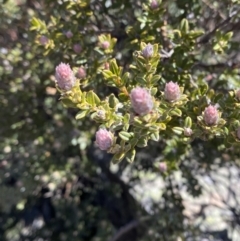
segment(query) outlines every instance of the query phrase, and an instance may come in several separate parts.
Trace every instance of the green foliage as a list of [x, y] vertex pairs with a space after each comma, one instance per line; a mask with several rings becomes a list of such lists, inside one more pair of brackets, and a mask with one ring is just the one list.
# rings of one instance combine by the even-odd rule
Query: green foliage
[[[116, 240], [154, 240], [201, 239], [201, 230], [185, 216], [184, 196], [180, 191], [180, 182], [176, 175], [180, 173], [184, 180], [183, 187], [193, 197], [200, 197], [203, 188], [197, 177], [217, 166], [238, 165], [240, 140], [238, 136], [240, 100], [238, 96], [239, 82], [239, 62], [237, 57], [239, 50], [239, 7], [236, 1], [190, 1], [158, 1], [159, 5], [155, 10], [150, 7], [151, 1], [65, 0], [27, 1], [0, 0], [0, 47], [0, 109], [2, 116], [0, 123], [0, 194], [0, 240], [6, 241], [31, 240], [111, 240], [113, 233], [121, 236]], [[54, 69], [60, 62], [69, 63], [77, 77], [78, 67], [84, 67], [87, 77], [77, 79], [76, 84], [71, 91], [64, 91], [54, 86]], [[154, 106], [151, 112], [145, 115], [136, 115], [130, 101], [131, 90], [137, 86], [141, 86], [148, 90], [153, 99]], [[106, 128], [114, 134], [113, 146], [106, 152], [99, 151], [95, 143], [95, 133], [100, 128]], [[204, 122], [203, 113], [208, 104], [218, 105], [219, 121], [211, 127]], [[181, 93], [176, 101], [166, 101], [164, 86], [171, 81], [179, 84]], [[138, 192], [149, 180], [165, 183], [155, 198], [146, 193]], [[153, 46], [153, 55], [145, 59], [142, 53], [148, 43]], [[123, 226], [133, 223], [133, 228], [122, 235]], [[168, 169], [162, 173], [158, 166], [164, 161]], [[154, 187], [151, 182], [147, 189], [151, 191]]]

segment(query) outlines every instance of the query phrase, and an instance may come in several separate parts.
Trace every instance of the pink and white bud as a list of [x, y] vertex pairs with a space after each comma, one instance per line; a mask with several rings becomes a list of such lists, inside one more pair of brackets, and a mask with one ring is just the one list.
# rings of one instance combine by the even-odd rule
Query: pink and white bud
[[56, 67], [55, 71], [56, 70], [55, 74], [56, 82], [59, 88], [63, 90], [67, 91], [71, 90], [74, 86], [76, 82], [76, 79], [72, 70], [69, 65], [70, 64], [61, 63]]
[[101, 42], [100, 46], [102, 47], [100, 48], [107, 49], [111, 46], [110, 45], [109, 41], [103, 41], [105, 42]]
[[110, 64], [107, 62], [104, 63], [104, 68], [105, 70], [109, 70]]
[[190, 137], [191, 136], [193, 132], [191, 128], [184, 128], [184, 135], [188, 137]]
[[39, 43], [42, 45], [46, 45], [47, 44], [49, 40], [46, 36], [43, 35], [39, 37]]
[[166, 83], [164, 92], [164, 96], [166, 100], [172, 102], [172, 101], [176, 101], [180, 98], [181, 94], [181, 92], [180, 88], [178, 84], [171, 81], [168, 83]]
[[95, 138], [96, 136], [96, 143], [98, 147], [102, 150], [107, 150], [112, 146], [113, 142], [113, 134], [105, 129], [99, 129], [96, 133]]
[[236, 92], [236, 97], [240, 102], [240, 90], [239, 88]]
[[74, 44], [73, 47], [73, 51], [77, 54], [81, 53], [82, 49], [81, 45], [79, 44]]
[[203, 118], [206, 125], [216, 125], [218, 121], [219, 117], [219, 114], [217, 108], [215, 106], [209, 105], [211, 106], [206, 107], [204, 111]]
[[68, 38], [72, 38], [73, 36], [73, 34], [69, 29], [66, 33], [65, 31], [65, 36]]
[[132, 107], [135, 112], [136, 113], [142, 116], [148, 114], [153, 108], [153, 99], [148, 90], [145, 89], [140, 87], [133, 88], [130, 94], [130, 98]]
[[153, 45], [149, 44], [147, 44], [147, 45], [142, 51], [142, 56], [145, 58], [149, 58], [153, 56], [153, 51], [154, 53], [153, 49]]
[[81, 67], [80, 66], [77, 72], [77, 77], [80, 79], [82, 79], [86, 77], [86, 72], [85, 68]]
[[160, 172], [166, 172], [167, 170], [167, 164], [164, 162], [160, 162], [159, 164], [159, 168]]
[[106, 117], [106, 112], [103, 110], [98, 110], [97, 113], [98, 118], [102, 119], [103, 121]]
[[157, 0], [152, 0], [150, 4], [151, 9], [154, 10], [158, 8], [159, 6], [159, 4]]

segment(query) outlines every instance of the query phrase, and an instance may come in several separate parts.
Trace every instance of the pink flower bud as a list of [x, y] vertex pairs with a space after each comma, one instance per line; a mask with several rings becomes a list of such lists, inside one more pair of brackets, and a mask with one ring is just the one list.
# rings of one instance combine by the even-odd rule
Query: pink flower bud
[[39, 41], [41, 45], [46, 45], [47, 44], [49, 40], [46, 36], [43, 35], [39, 37]]
[[80, 79], [82, 79], [86, 77], [86, 70], [82, 67], [80, 67], [77, 72], [77, 77]]
[[211, 105], [205, 108], [203, 118], [206, 125], [213, 125], [217, 124], [219, 118], [219, 114], [217, 108], [214, 106]]
[[107, 150], [112, 146], [113, 142], [113, 134], [110, 132], [104, 129], [99, 129], [96, 133], [96, 143], [98, 147], [102, 150]]
[[190, 137], [191, 136], [193, 132], [191, 128], [184, 128], [184, 135], [188, 137]]
[[149, 58], [153, 56], [153, 46], [150, 44], [148, 44], [142, 51], [142, 56], [145, 58]]
[[110, 65], [108, 64], [110, 63], [106, 62], [104, 64], [104, 68], [105, 70], [109, 70]]
[[145, 115], [149, 113], [153, 108], [153, 100], [148, 90], [147, 90], [143, 88], [137, 87], [131, 90], [130, 97], [132, 107], [137, 114], [141, 115]]
[[100, 46], [102, 47], [100, 48], [107, 49], [110, 47], [110, 43], [107, 41], [103, 41], [105, 42], [102, 42]]
[[240, 128], [239, 126], [236, 132], [238, 139], [240, 139]]
[[167, 101], [177, 101], [181, 95], [181, 91], [178, 84], [171, 81], [168, 83], [166, 83], [164, 92], [164, 96]]
[[72, 38], [73, 36], [73, 34], [69, 29], [66, 33], [65, 31], [65, 36], [68, 38]]
[[167, 170], [167, 164], [164, 162], [160, 162], [159, 165], [159, 170], [162, 172], [166, 172]]
[[63, 90], [68, 91], [72, 89], [76, 82], [76, 79], [72, 70], [69, 65], [70, 64], [60, 63], [56, 68], [55, 76], [58, 87]]
[[240, 102], [240, 90], [239, 88], [236, 92], [236, 97]]
[[80, 44], [74, 44], [73, 47], [74, 52], [78, 54], [82, 51], [82, 48]]
[[106, 112], [103, 110], [99, 110], [97, 111], [97, 115], [100, 119], [104, 120], [106, 117]]
[[152, 0], [150, 4], [151, 9], [154, 10], [158, 8], [159, 6], [159, 4], [157, 0]]

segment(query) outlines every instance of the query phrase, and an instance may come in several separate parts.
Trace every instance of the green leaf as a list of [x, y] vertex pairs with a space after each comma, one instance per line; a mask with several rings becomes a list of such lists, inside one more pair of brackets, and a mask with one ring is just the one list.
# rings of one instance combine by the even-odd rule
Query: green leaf
[[99, 105], [101, 101], [100, 100], [98, 96], [92, 91], [88, 91], [90, 92], [87, 92], [86, 96], [86, 100], [90, 105], [94, 106]]
[[133, 137], [133, 133], [130, 133], [125, 131], [121, 131], [119, 134], [119, 136], [122, 140], [126, 141], [130, 141], [128, 140]]
[[173, 127], [172, 129], [175, 134], [181, 135], [184, 130], [183, 128], [179, 127]]
[[129, 82], [130, 78], [130, 73], [128, 72], [126, 72], [122, 77], [123, 84], [125, 84]]
[[182, 114], [182, 111], [180, 109], [176, 108], [170, 111], [171, 116], [172, 115], [179, 116], [179, 118]]
[[159, 88], [155, 87], [151, 89], [151, 94], [152, 96], [156, 95], [156, 94], [158, 90], [158, 89]]
[[161, 77], [160, 75], [154, 75], [151, 79], [151, 84], [153, 85], [157, 84]]
[[89, 112], [89, 110], [82, 110], [77, 113], [75, 118], [78, 120], [84, 118]]
[[133, 147], [137, 144], [138, 140], [137, 138], [132, 138], [129, 143], [131, 143], [129, 144]]
[[150, 138], [154, 141], [159, 141], [159, 136], [160, 138], [159, 133], [160, 132], [155, 132], [151, 134]]
[[104, 70], [102, 73], [103, 75], [106, 79], [113, 78], [115, 75], [109, 70]]
[[166, 125], [163, 123], [158, 123], [156, 124], [160, 130], [165, 130], [166, 129]]
[[185, 119], [184, 126], [186, 128], [191, 128], [192, 126], [192, 119], [190, 117], [186, 117]]
[[71, 101], [70, 99], [66, 98], [61, 98], [61, 101], [65, 107], [67, 107], [72, 108], [70, 107], [75, 108], [76, 108], [76, 104]]
[[116, 153], [113, 157], [111, 161], [113, 164], [117, 164], [121, 162], [125, 155], [125, 153], [123, 152], [119, 152], [121, 153]]
[[113, 95], [115, 94], [111, 94], [109, 97], [109, 100], [108, 98], [110, 108], [115, 108], [116, 106], [119, 102], [119, 100]]
[[140, 147], [146, 147], [147, 145], [148, 140], [147, 137], [142, 137], [142, 139], [141, 137], [137, 143], [137, 146]]
[[130, 116], [131, 115], [127, 113], [127, 114], [124, 115], [124, 120], [123, 118], [124, 125], [123, 130], [126, 131], [129, 129]]
[[111, 72], [117, 76], [119, 76], [119, 68], [116, 62], [116, 59], [112, 59], [110, 62], [110, 66], [109, 67]]
[[180, 24], [180, 29], [183, 33], [187, 33], [189, 30], [189, 25], [188, 20], [184, 18], [184, 20], [183, 18]]
[[133, 163], [134, 159], [135, 159], [136, 151], [137, 150], [134, 149], [130, 150], [129, 153], [128, 151], [126, 155], [126, 159], [129, 163]]
[[190, 38], [195, 39], [199, 37], [204, 34], [204, 31], [200, 30], [193, 30], [195, 31], [190, 31], [188, 35], [189, 35]]

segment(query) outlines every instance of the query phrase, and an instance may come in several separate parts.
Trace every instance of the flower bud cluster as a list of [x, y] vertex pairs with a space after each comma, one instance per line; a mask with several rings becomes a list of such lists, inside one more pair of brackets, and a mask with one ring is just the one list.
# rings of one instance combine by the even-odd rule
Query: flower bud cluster
[[59, 88], [65, 91], [68, 91], [72, 89], [76, 83], [76, 79], [74, 74], [72, 70], [69, 65], [70, 64], [60, 63], [56, 68], [55, 74], [56, 82]]
[[101, 43], [101, 48], [106, 49], [107, 49], [111, 46], [110, 45], [109, 41], [105, 41]]
[[81, 45], [79, 44], [74, 44], [73, 47], [73, 51], [77, 54], [81, 53], [82, 49]]
[[86, 71], [84, 67], [79, 67], [77, 73], [77, 77], [80, 79], [84, 79], [86, 76]]
[[153, 49], [153, 45], [149, 44], [142, 50], [142, 55], [144, 58], [148, 58], [152, 57], [154, 52]]
[[96, 136], [96, 143], [98, 147], [102, 150], [106, 150], [110, 149], [111, 145], [112, 147], [113, 141], [113, 134], [105, 129], [99, 129], [96, 133], [95, 138]]
[[191, 136], [193, 132], [191, 128], [184, 128], [184, 134], [186, 137], [190, 137]]
[[46, 45], [47, 44], [49, 40], [46, 36], [43, 35], [38, 38], [40, 39], [38, 39], [40, 44], [42, 45]]
[[217, 124], [219, 119], [219, 115], [218, 111], [216, 107], [212, 105], [211, 105], [207, 107], [206, 107], [204, 111], [203, 117], [205, 124], [211, 126], [211, 125], [215, 125]]
[[142, 116], [148, 114], [153, 108], [153, 99], [148, 90], [145, 89], [140, 87], [137, 87], [133, 89], [130, 94], [131, 105], [135, 113], [136, 113]]
[[165, 85], [164, 96], [167, 101], [171, 102], [176, 101], [180, 98], [181, 94], [181, 92], [180, 88], [178, 84], [171, 81]]
[[159, 4], [157, 0], [152, 0], [150, 4], [150, 8], [153, 10], [157, 9], [159, 6]]
[[65, 36], [68, 38], [72, 38], [73, 36], [73, 32], [72, 34], [71, 30], [67, 30], [69, 31], [65, 32]]

